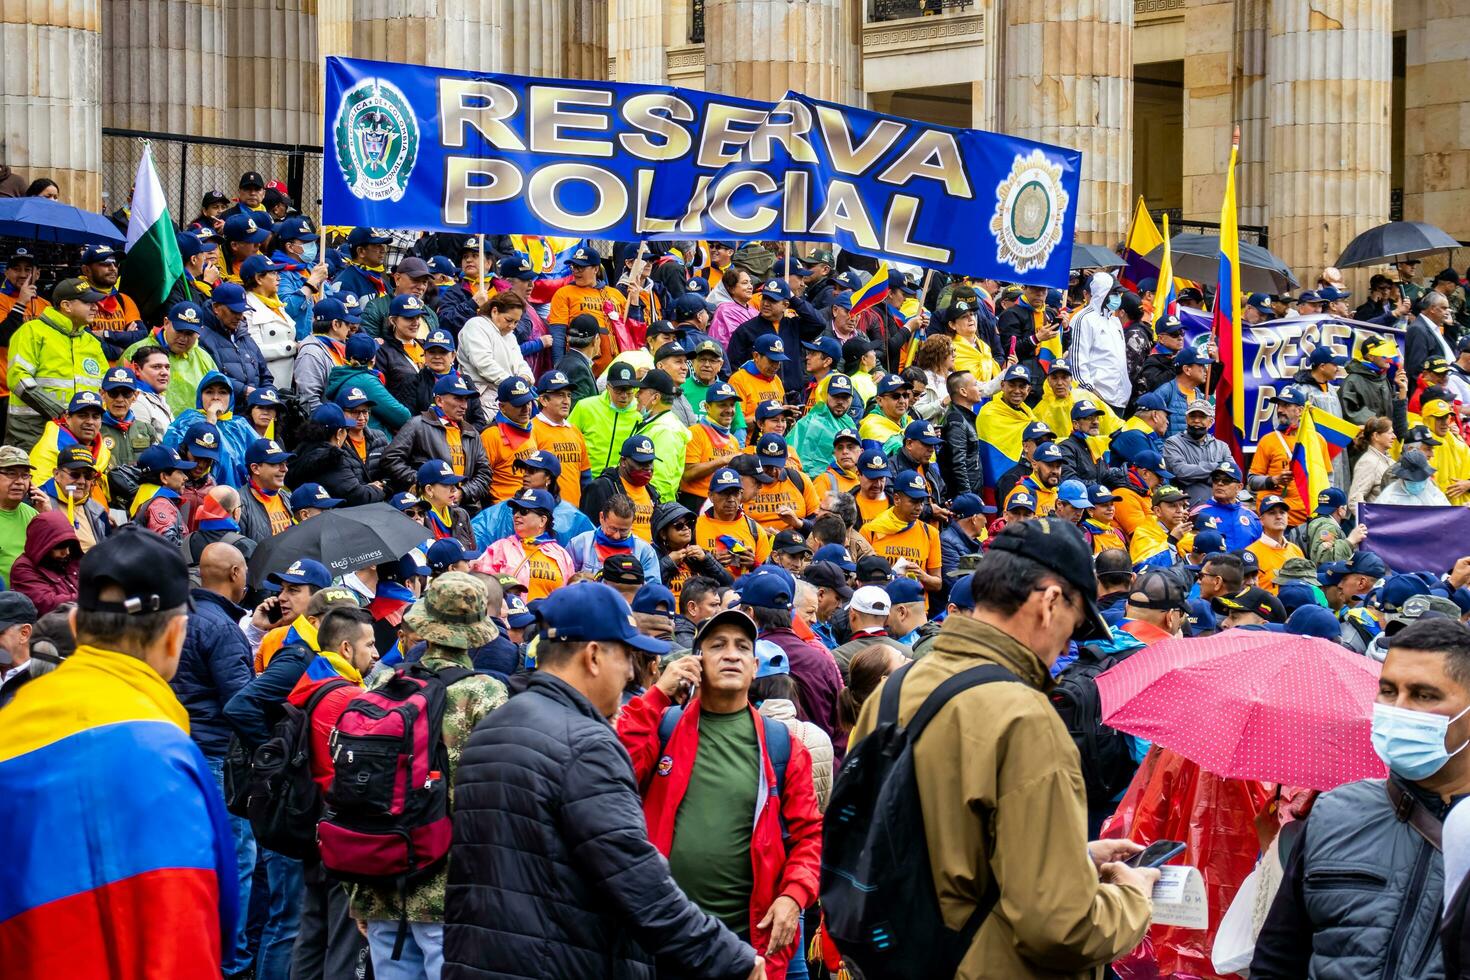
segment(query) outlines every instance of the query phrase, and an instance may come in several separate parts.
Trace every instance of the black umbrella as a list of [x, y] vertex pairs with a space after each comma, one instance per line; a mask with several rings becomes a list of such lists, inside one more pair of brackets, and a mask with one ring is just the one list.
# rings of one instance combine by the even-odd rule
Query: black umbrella
[[270, 573], [286, 570], [296, 559], [307, 558], [320, 561], [335, 575], [399, 558], [424, 542], [430, 536], [425, 527], [386, 503], [334, 508], [261, 542], [250, 559], [249, 583], [258, 588]]
[[[1265, 248], [1241, 241], [1239, 245], [1240, 281], [1236, 285], [1240, 291], [1285, 294], [1295, 289], [1299, 285], [1287, 266]], [[1219, 266], [1219, 236], [1182, 233], [1171, 239], [1170, 244], [1173, 273], [1177, 277], [1213, 286], [1217, 282]], [[1144, 256], [1146, 260], [1156, 266], [1162, 263], [1163, 244]]]
[[1362, 233], [1350, 242], [1337, 261], [1339, 269], [1391, 263], [1400, 260], [1432, 254], [1462, 247], [1458, 241], [1436, 226], [1422, 222], [1396, 221], [1377, 226]]
[[1087, 243], [1074, 243], [1071, 256], [1070, 271], [1089, 269], [1103, 269], [1121, 267], [1124, 263], [1120, 257], [1105, 246]]

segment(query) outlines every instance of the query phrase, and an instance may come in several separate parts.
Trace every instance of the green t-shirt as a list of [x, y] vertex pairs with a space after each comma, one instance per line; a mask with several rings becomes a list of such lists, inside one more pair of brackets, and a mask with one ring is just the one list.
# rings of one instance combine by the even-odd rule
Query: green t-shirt
[[0, 573], [8, 588], [12, 564], [22, 553], [25, 545], [27, 525], [37, 516], [37, 511], [27, 503], [20, 502], [14, 510], [0, 510]]
[[747, 708], [731, 714], [716, 714], [701, 710], [698, 748], [690, 781], [677, 813], [669, 862], [673, 878], [695, 904], [739, 933], [748, 933], [750, 926], [750, 899], [754, 884], [750, 845], [759, 779], [759, 750], [752, 715]]

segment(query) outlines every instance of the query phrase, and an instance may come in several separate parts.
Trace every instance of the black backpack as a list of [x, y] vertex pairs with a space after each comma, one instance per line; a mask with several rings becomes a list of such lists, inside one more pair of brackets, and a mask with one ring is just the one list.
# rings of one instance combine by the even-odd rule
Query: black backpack
[[311, 772], [310, 755], [311, 715], [323, 698], [332, 691], [352, 683], [345, 680], [325, 682], [312, 693], [303, 708], [286, 702], [281, 705], [285, 715], [275, 725], [272, 737], [255, 750], [251, 761], [245, 809], [257, 842], [275, 852], [298, 860], [316, 854], [317, 824], [323, 809], [322, 793]]
[[1093, 809], [1110, 803], [1128, 786], [1138, 766], [1133, 757], [1128, 735], [1102, 723], [1102, 708], [1096, 679], [1098, 675], [1121, 661], [1123, 657], [1101, 654], [1087, 646], [1081, 646], [1077, 660], [1062, 671], [1049, 697], [1079, 752], [1089, 809]]
[[835, 780], [824, 822], [820, 894], [827, 930], [842, 954], [865, 980], [925, 980], [953, 975], [1000, 896], [992, 876], [968, 923], [959, 931], [949, 929], [942, 918], [930, 864], [913, 756], [914, 746], [933, 717], [953, 697], [970, 688], [991, 682], [1020, 682], [1011, 672], [994, 663], [974, 667], [946, 679], [928, 696], [905, 728], [898, 725], [899, 692], [911, 663], [892, 674], [882, 688], [876, 727], [849, 755]]
[[303, 431], [309, 423], [310, 415], [303, 396], [293, 387], [278, 390], [280, 405], [274, 431], [277, 442], [289, 449], [293, 449], [299, 444]]

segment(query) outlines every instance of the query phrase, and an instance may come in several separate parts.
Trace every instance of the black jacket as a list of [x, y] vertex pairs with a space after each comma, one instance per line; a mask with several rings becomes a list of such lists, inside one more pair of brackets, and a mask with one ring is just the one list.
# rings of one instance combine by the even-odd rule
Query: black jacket
[[598, 393], [591, 363], [580, 351], [570, 350], [556, 363], [556, 369], [565, 375], [570, 383], [574, 403], [582, 399], [595, 397]]
[[[1009, 357], [1013, 341], [1015, 355], [1031, 376], [1033, 387], [1039, 387], [1044, 377], [1037, 359], [1038, 347], [1035, 341], [1036, 328], [1033, 309], [1019, 302], [1007, 309], [998, 317], [997, 326], [1002, 348], [995, 356], [1002, 364]], [[1058, 317], [1048, 308], [1043, 316], [1047, 322], [1055, 321]]]
[[[347, 506], [379, 502], [388, 496], [384, 489], [370, 485], [366, 466], [353, 450], [321, 442], [299, 445], [296, 458], [290, 463], [286, 483], [292, 490], [308, 482], [320, 483], [332, 497], [341, 498]], [[293, 499], [293, 511], [297, 505]]]
[[[583, 488], [580, 509], [596, 526], [602, 512], [609, 500], [616, 496], [626, 495], [625, 487], [619, 474], [619, 467], [615, 465], [607, 467], [596, 479], [591, 481]], [[657, 490], [650, 483], [646, 488], [654, 508], [662, 502]]]
[[244, 744], [252, 749], [267, 741], [275, 724], [283, 715], [282, 704], [317, 653], [303, 644], [285, 644], [274, 654], [263, 671], [224, 704], [223, 715]]
[[188, 619], [186, 636], [176, 672], [169, 684], [189, 715], [190, 734], [207, 758], [222, 758], [228, 749], [231, 729], [224, 716], [224, 705], [254, 680], [251, 650], [237, 622], [248, 612], [228, 599], [207, 589], [195, 588], [190, 591], [195, 607]]
[[1439, 337], [1439, 328], [1431, 324], [1422, 313], [1411, 319], [1405, 332], [1403, 368], [1407, 376], [1410, 392], [1414, 391], [1425, 362], [1431, 357], [1442, 356], [1442, 349]]
[[374, 365], [381, 375], [385, 387], [394, 398], [412, 411], [417, 410], [418, 393], [420, 367], [409, 357], [402, 344], [395, 336], [391, 335], [383, 339], [374, 361]]
[[458, 283], [444, 289], [439, 295], [439, 302], [436, 312], [441, 326], [458, 338], [459, 332], [467, 321], [477, 315], [477, 310], [473, 296], [463, 283]]
[[[246, 537], [258, 543], [263, 542], [272, 537], [270, 517], [265, 508], [246, 486], [240, 490], [241, 507], [238, 521], [240, 532]], [[289, 501], [287, 505], [289, 511]]]
[[952, 497], [964, 493], [980, 493], [983, 488], [983, 476], [980, 458], [980, 452], [974, 412], [951, 404], [942, 421], [943, 444], [939, 447], [938, 460], [943, 479]]
[[641, 980], [672, 974], [712, 978], [743, 978], [753, 969], [754, 953], [721, 924], [689, 901], [671, 879], [667, 864], [648, 839], [640, 798], [628, 757], [610, 726], [583, 695], [555, 676], [540, 670], [530, 677], [527, 688], [477, 726], [464, 749], [456, 772], [453, 847], [445, 898], [444, 980], [480, 978], [577, 977]]
[[774, 329], [771, 323], [756, 315], [737, 326], [731, 335], [727, 349], [727, 365], [732, 371], [737, 370], [752, 357], [754, 341], [764, 334], [775, 332], [781, 338], [788, 360], [780, 363], [780, 374], [789, 404], [804, 403], [807, 376], [804, 367], [802, 342], [817, 340], [826, 328], [826, 323], [813, 307], [802, 297], [793, 297], [790, 308], [796, 315], [784, 317], [778, 327]]
[[1134, 388], [1138, 393], [1152, 392], [1161, 385], [1173, 380], [1176, 375], [1174, 364], [1175, 353], [1156, 346], [1144, 360], [1138, 381]]
[[[393, 485], [405, 489], [416, 481], [418, 467], [432, 459], [449, 461], [450, 457], [445, 425], [432, 410], [413, 416], [398, 432], [383, 455], [383, 465], [386, 476]], [[471, 426], [462, 426], [460, 430], [461, 446], [465, 459], [464, 480], [460, 485], [464, 501], [483, 501], [488, 495], [492, 473], [478, 431]]]
[[1096, 483], [1105, 487], [1117, 486], [1126, 479], [1126, 467], [1110, 467], [1094, 460], [1091, 449], [1081, 436], [1075, 433], [1056, 443], [1063, 456], [1061, 480], [1077, 479], [1087, 484]]
[[[433, 388], [439, 377], [430, 369], [426, 367], [420, 369], [414, 389], [414, 398], [412, 403], [404, 403], [413, 413], [426, 411], [433, 406]], [[478, 392], [468, 399], [469, 405], [465, 418], [467, 422], [479, 429], [483, 429], [489, 421], [482, 404], [481, 396]]]

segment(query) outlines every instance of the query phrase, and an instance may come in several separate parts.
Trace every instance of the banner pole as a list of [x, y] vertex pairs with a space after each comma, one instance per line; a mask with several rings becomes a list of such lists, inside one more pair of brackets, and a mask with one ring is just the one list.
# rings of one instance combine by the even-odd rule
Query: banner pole
[[472, 294], [484, 291], [484, 284], [486, 280], [484, 237], [484, 233], [481, 233], [476, 236], [478, 245], [478, 263], [476, 288]]

